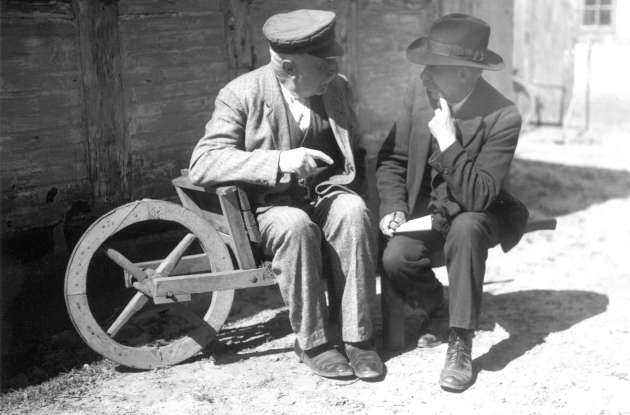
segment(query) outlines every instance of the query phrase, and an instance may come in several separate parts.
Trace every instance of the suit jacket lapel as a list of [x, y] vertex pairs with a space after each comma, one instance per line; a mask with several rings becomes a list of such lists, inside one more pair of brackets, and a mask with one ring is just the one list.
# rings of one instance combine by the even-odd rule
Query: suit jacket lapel
[[[408, 197], [410, 213], [414, 210], [419, 194], [423, 177], [428, 160], [431, 155], [431, 148], [432, 136], [428, 124], [434, 115], [434, 111], [431, 110], [431, 106], [423, 105], [417, 102], [413, 106], [419, 109], [417, 113], [413, 115], [415, 128], [418, 131], [413, 133], [417, 140], [417, 144], [412, 146], [409, 150], [408, 173]], [[420, 95], [417, 100], [428, 99], [426, 95]]]
[[276, 149], [283, 150], [287, 150], [291, 149], [291, 143], [287, 116], [289, 116], [280, 87], [279, 83], [270, 64], [269, 64], [265, 75], [263, 79], [263, 95], [262, 99], [265, 105], [270, 109], [268, 117], [273, 133], [273, 139]]
[[466, 148], [475, 136], [478, 130], [483, 117], [485, 103], [484, 96], [487, 83], [482, 77], [478, 82], [469, 98], [464, 104], [458, 113], [455, 117], [456, 124], [461, 134], [461, 143], [464, 148]]
[[332, 83], [330, 83], [327, 91], [322, 97], [322, 101], [332, 130], [338, 145], [346, 160], [353, 160], [352, 151], [349, 134], [349, 119], [340, 100], [339, 95], [336, 90], [336, 86]]

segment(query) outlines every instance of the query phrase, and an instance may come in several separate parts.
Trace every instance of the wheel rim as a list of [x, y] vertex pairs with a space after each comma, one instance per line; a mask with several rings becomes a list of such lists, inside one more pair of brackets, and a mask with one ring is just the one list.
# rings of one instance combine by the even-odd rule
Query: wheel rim
[[[202, 319], [198, 317], [197, 325], [190, 333], [168, 345], [160, 345], [135, 347], [121, 344], [112, 337], [101, 327], [92, 314], [89, 303], [87, 286], [89, 265], [95, 253], [111, 236], [133, 224], [150, 220], [158, 220], [174, 222], [186, 228], [196, 237], [208, 258], [214, 272], [229, 271], [234, 269], [226, 245], [213, 227], [205, 220], [191, 211], [173, 203], [150, 200], [143, 200], [119, 207], [100, 218], [84, 233], [74, 249], [66, 271], [65, 288], [66, 303], [73, 323], [84, 341], [96, 352], [118, 363], [126, 366], [145, 369], [176, 364], [194, 355], [213, 339], [227, 318], [233, 301], [234, 290], [218, 291], [213, 292], [210, 307]], [[172, 308], [186, 313], [180, 304]]]

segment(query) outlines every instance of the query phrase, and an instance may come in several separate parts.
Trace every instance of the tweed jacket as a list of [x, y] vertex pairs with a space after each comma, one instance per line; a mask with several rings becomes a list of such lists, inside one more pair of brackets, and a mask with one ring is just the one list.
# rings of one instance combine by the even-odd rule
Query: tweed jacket
[[[288, 120], [291, 114], [287, 109], [279, 84], [270, 64], [234, 79], [221, 90], [216, 98], [214, 112], [205, 129], [205, 134], [193, 151], [190, 166], [190, 178], [193, 183], [202, 186], [214, 185], [227, 182], [240, 182], [244, 187], [256, 209], [269, 205], [267, 196], [284, 191], [289, 188], [292, 178], [290, 174], [281, 174], [278, 169], [280, 152], [291, 149]], [[364, 150], [358, 146], [360, 138], [353, 109], [350, 86], [342, 75], [334, 78], [323, 95], [322, 100], [337, 143], [345, 159], [343, 171], [339, 170], [327, 180], [317, 185], [315, 190], [320, 196], [339, 189], [346, 189], [360, 194], [364, 191], [365, 171]]]
[[461, 211], [476, 212], [488, 211], [496, 214], [501, 226], [501, 243], [503, 250], [507, 251], [517, 244], [523, 234], [528, 217], [528, 212], [524, 205], [502, 188], [502, 184], [508, 172], [517, 145], [521, 124], [521, 117], [515, 105], [502, 95], [481, 77], [473, 91], [455, 117], [457, 141], [449, 146], [445, 151], [437, 151], [431, 155], [431, 135], [428, 124], [433, 117], [437, 103], [428, 97], [420, 79], [416, 78], [409, 87], [403, 101], [403, 108], [379, 153], [377, 164], [377, 184], [380, 200], [380, 218], [394, 211], [404, 212], [409, 217], [416, 207], [427, 163], [443, 177], [447, 185], [449, 198], [459, 204]]

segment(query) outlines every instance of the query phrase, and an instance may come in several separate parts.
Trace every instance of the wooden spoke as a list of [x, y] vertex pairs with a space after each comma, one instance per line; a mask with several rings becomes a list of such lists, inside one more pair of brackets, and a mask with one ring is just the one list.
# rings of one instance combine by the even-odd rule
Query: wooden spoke
[[106, 332], [111, 336], [109, 337], [114, 337], [120, 330], [129, 319], [137, 312], [148, 302], [149, 298], [140, 292], [138, 292], [128, 304], [122, 312]]
[[[207, 270], [210, 263], [213, 272], [223, 273], [234, 269], [228, 248], [213, 226], [205, 219], [187, 208], [168, 202], [144, 199], [121, 206], [106, 214], [93, 223], [80, 239], [72, 253], [66, 272], [65, 297], [70, 316], [79, 334], [92, 349], [103, 356], [125, 366], [146, 369], [176, 364], [191, 357], [213, 340], [228, 316], [233, 300], [234, 290], [212, 290], [211, 295], [195, 295], [192, 300], [196, 309], [205, 309], [204, 315], [196, 315], [184, 304], [156, 305], [149, 301], [150, 297], [138, 291], [129, 303], [116, 297], [129, 292], [121, 287], [120, 291], [102, 291], [99, 287], [106, 286], [117, 278], [117, 266], [95, 267], [98, 262], [93, 260], [97, 252], [102, 252], [135, 278], [134, 287], [138, 288], [150, 276], [138, 266], [133, 264], [120, 252], [107, 245], [108, 240], [127, 227], [144, 221], [169, 221], [180, 225], [189, 232], [165, 260], [154, 258], [144, 262], [155, 263], [162, 275], [169, 274], [180, 268], [184, 252], [196, 238], [207, 258], [203, 262], [202, 270]], [[187, 321], [179, 328], [183, 331], [173, 338], [159, 339], [153, 331], [162, 324], [182, 324], [182, 319]], [[110, 310], [103, 309], [108, 303], [113, 307], [124, 305], [124, 309], [109, 328], [101, 328], [97, 321], [103, 315], [111, 315]], [[170, 320], [163, 310], [174, 307], [173, 313], [179, 318]], [[135, 315], [132, 328], [131, 318]]]
[[196, 238], [194, 234], [188, 233], [184, 238], [168, 256], [161, 263], [155, 271], [165, 277], [169, 275], [173, 270], [178, 263], [181, 258], [186, 250]]
[[103, 244], [99, 249], [100, 252], [106, 255], [130, 274], [139, 281], [142, 281], [147, 278], [147, 275], [139, 268], [135, 265], [119, 252], [105, 244]]

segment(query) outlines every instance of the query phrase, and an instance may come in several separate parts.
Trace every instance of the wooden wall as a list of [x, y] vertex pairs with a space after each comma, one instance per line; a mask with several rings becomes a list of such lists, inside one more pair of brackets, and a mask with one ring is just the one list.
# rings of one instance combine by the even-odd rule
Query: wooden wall
[[410, 76], [419, 76], [421, 67], [407, 62], [403, 54], [409, 43], [427, 32], [430, 22], [444, 13], [462, 11], [477, 14], [493, 26], [491, 47], [507, 60], [506, 70], [488, 75], [489, 80], [509, 96], [511, 91], [511, 62], [512, 1], [464, 0], [182, 0], [175, 2], [164, 0], [2, 0], [1, 26], [2, 76], [0, 95], [2, 110], [1, 149], [0, 228], [5, 248], [14, 245], [9, 238], [30, 229], [42, 229], [60, 253], [72, 249], [72, 231], [81, 231], [91, 219], [125, 202], [142, 198], [177, 199], [169, 181], [188, 165], [190, 155], [213, 111], [213, 103], [219, 89], [234, 77], [269, 62], [268, 45], [260, 29], [270, 15], [299, 8], [333, 9], [338, 15], [337, 36], [348, 52], [341, 60], [341, 70], [354, 85], [357, 114], [371, 154], [376, 152], [399, 108], [399, 99]]
[[82, 92], [82, 77], [76, 19], [71, 2], [52, 2], [33, 6], [28, 2], [2, 2], [1, 43], [2, 78], [0, 94], [2, 111], [1, 128], [0, 206], [1, 210], [0, 232], [4, 233], [34, 227], [53, 226], [62, 222], [73, 202], [80, 200], [90, 201], [91, 191], [85, 159], [85, 132], [83, 120], [84, 98]]

